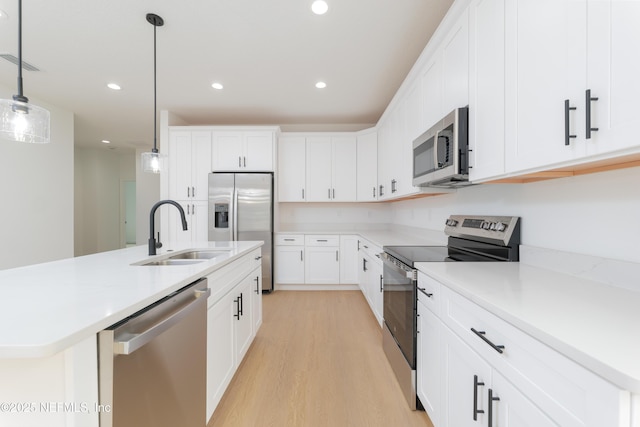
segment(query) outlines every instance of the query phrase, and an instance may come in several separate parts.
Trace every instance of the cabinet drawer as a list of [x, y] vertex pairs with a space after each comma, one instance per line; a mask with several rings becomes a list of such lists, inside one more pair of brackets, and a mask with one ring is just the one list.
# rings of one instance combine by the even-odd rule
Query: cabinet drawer
[[365, 239], [361, 238], [359, 240], [359, 250], [362, 251], [368, 255], [373, 259], [380, 260], [379, 256], [382, 251], [382, 249], [378, 246]]
[[287, 246], [287, 245], [291, 246], [300, 245], [300, 246], [304, 245], [304, 235], [288, 235], [278, 234], [276, 237], [275, 245], [283, 246]]
[[624, 394], [614, 386], [556, 351], [448, 288], [441, 285], [442, 302], [441, 309], [441, 320], [476, 351], [484, 359], [510, 381], [556, 422], [564, 427], [620, 425], [611, 421], [620, 418], [619, 410]]
[[440, 302], [442, 298], [441, 287], [440, 283], [425, 274], [421, 272], [418, 272], [418, 293], [417, 291], [418, 300], [421, 302], [438, 317], [440, 316]]
[[339, 235], [305, 235], [305, 246], [339, 246]]

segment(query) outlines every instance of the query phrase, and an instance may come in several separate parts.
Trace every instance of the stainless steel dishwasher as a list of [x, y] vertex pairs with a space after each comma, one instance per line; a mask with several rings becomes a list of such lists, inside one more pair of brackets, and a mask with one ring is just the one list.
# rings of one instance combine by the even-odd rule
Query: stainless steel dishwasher
[[207, 280], [203, 278], [183, 288], [103, 331], [98, 334], [99, 358], [99, 379], [100, 427], [204, 427], [206, 423], [206, 335], [207, 297], [210, 293]]

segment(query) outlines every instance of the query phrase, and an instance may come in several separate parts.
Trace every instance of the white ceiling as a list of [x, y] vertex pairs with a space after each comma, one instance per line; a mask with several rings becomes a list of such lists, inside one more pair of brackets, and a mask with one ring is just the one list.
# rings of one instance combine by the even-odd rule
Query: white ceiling
[[[26, 0], [23, 5], [23, 60], [41, 68], [39, 72], [24, 71], [24, 94], [75, 112], [75, 144], [86, 146], [106, 146], [99, 141], [108, 138], [117, 149], [151, 146], [153, 139], [153, 26], [145, 20], [146, 13], [153, 12], [164, 18], [165, 26], [157, 28], [158, 110], [169, 109], [190, 124], [275, 124], [297, 130], [338, 130], [375, 124], [451, 4], [453, 0], [328, 0], [330, 11], [321, 17], [310, 12], [311, 0]], [[0, 9], [9, 16], [0, 19], [0, 53], [17, 54], [17, 0], [0, 0]], [[0, 58], [0, 85], [16, 88], [17, 66]], [[105, 87], [108, 82], [117, 82], [123, 89], [116, 92]], [[210, 87], [215, 80], [225, 85], [221, 92]], [[327, 88], [319, 91], [314, 85], [319, 80], [326, 81]]]

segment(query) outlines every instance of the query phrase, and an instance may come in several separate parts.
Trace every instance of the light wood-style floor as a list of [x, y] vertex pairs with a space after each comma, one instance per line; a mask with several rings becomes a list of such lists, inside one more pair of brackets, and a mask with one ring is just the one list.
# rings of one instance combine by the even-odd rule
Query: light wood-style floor
[[372, 427], [433, 427], [423, 411], [411, 411], [406, 403], [381, 347], [381, 331], [361, 292], [357, 291], [279, 291], [263, 296], [263, 325], [207, 427], [312, 427], [316, 426], [349, 427], [367, 426]]

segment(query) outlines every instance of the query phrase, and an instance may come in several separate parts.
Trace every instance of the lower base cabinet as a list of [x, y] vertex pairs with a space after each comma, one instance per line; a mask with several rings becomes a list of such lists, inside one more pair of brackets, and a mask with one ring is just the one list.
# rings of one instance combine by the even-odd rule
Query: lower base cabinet
[[418, 287], [425, 292], [418, 292], [417, 395], [435, 427], [481, 426], [486, 427], [604, 427], [638, 427], [638, 422], [631, 420], [633, 398], [629, 392], [622, 390], [537, 340], [421, 272], [418, 276]]
[[358, 254], [358, 264], [359, 266], [358, 279], [359, 286], [379, 324], [382, 326], [383, 318], [383, 298], [382, 279], [383, 269], [382, 262], [378, 255], [383, 251], [368, 241], [360, 239], [360, 248]]
[[257, 256], [261, 255], [258, 250], [236, 261], [225, 268], [215, 272], [209, 280], [210, 285], [215, 289], [210, 296], [207, 317], [207, 398], [206, 421], [210, 419], [237, 369], [247, 352], [262, 322], [261, 268]]

